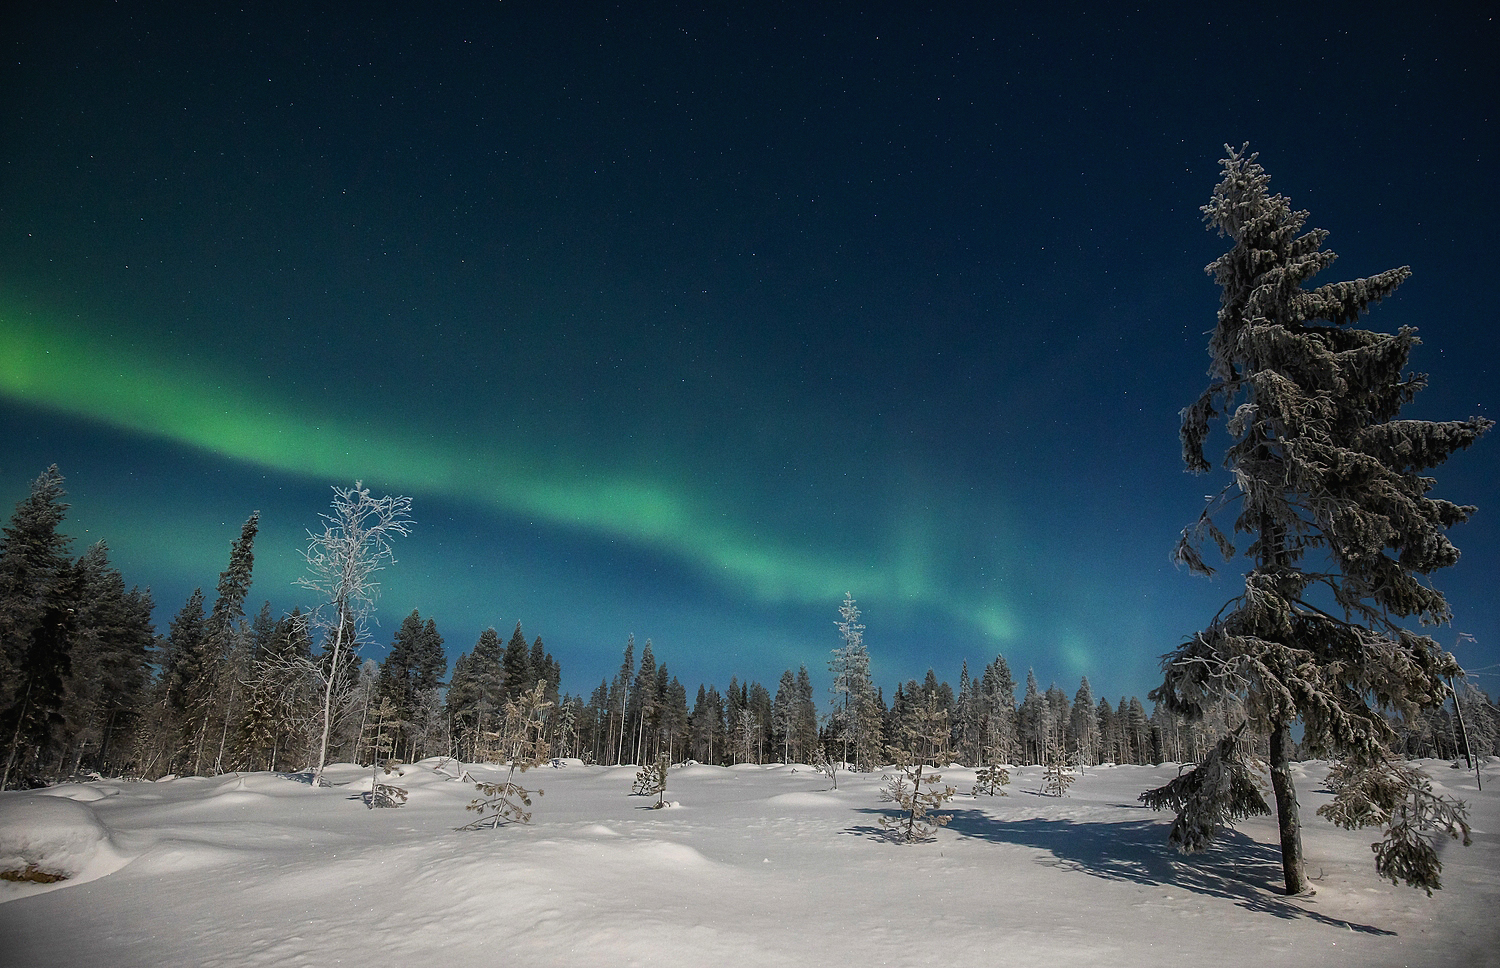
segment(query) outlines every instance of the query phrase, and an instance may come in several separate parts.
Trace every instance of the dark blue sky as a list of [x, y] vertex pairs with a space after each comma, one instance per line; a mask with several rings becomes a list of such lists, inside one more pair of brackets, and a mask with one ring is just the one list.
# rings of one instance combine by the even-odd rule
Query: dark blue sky
[[[542, 635], [577, 692], [612, 672], [632, 631], [689, 684], [746, 676], [771, 684], [788, 665], [823, 672], [844, 590], [864, 608], [875, 674], [882, 684], [1006, 656], [1019, 675], [1141, 696], [1156, 682], [1158, 656], [1207, 622], [1238, 581], [1193, 579], [1167, 562], [1176, 534], [1223, 483], [1182, 473], [1176, 413], [1202, 389], [1218, 292], [1202, 270], [1225, 246], [1200, 224], [1225, 142], [1251, 141], [1279, 189], [1332, 233], [1333, 281], [1410, 263], [1415, 275], [1367, 324], [1422, 329], [1415, 365], [1433, 378], [1412, 416], [1495, 416], [1497, 334], [1488, 293], [1497, 254], [1496, 24], [1486, 14], [1361, 6], [1192, 13], [1160, 4], [1141, 12], [775, 5], [722, 8], [503, 3], [447, 7], [279, 5], [229, 11], [172, 4], [95, 5], [5, 14], [0, 123], [0, 499], [7, 510], [49, 462], [68, 476], [76, 547], [103, 537], [129, 581], [152, 586], [163, 625], [195, 585], [212, 586], [246, 514], [264, 512], [253, 599], [291, 608], [302, 540], [338, 482], [412, 495], [418, 525], [386, 577], [376, 658], [407, 611], [433, 617], [456, 655], [488, 624]], [[1437, 471], [1441, 496], [1482, 507], [1454, 536], [1466, 557], [1437, 583], [1450, 594], [1466, 667], [1500, 663], [1493, 580], [1500, 562], [1500, 451], [1489, 440]]]

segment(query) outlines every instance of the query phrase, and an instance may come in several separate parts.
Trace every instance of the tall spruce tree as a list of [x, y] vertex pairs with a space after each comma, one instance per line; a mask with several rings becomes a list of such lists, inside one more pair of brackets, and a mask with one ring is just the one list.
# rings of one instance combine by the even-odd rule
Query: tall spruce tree
[[62, 711], [70, 747], [66, 772], [77, 772], [88, 764], [101, 771], [117, 772], [127, 762], [131, 743], [127, 741], [139, 715], [142, 696], [148, 681], [150, 652], [156, 635], [151, 624], [152, 601], [149, 593], [136, 588], [126, 591], [122, 575], [109, 563], [106, 543], [99, 541], [80, 558], [76, 566], [81, 578], [81, 597], [75, 608], [75, 628], [70, 650], [70, 665]]
[[852, 756], [859, 769], [868, 770], [874, 768], [883, 745], [882, 710], [870, 672], [870, 658], [863, 640], [864, 625], [858, 621], [861, 614], [851, 593], [846, 592], [846, 597], [839, 607], [840, 619], [836, 624], [844, 646], [834, 650], [829, 664], [832, 676], [833, 720], [842, 743], [844, 761], [848, 762]]
[[447, 670], [447, 662], [442, 639], [432, 619], [423, 620], [416, 609], [403, 620], [393, 640], [390, 651], [382, 663], [377, 687], [381, 696], [391, 701], [398, 721], [393, 749], [399, 751], [403, 742], [409, 742], [420, 729], [416, 722], [430, 697], [441, 685]]
[[[201, 732], [198, 748], [201, 757], [208, 732], [216, 733], [219, 739], [218, 754], [211, 771], [217, 774], [224, 769], [223, 758], [231, 725], [236, 715], [242, 713], [240, 684], [249, 675], [250, 645], [248, 628], [244, 620], [244, 605], [253, 577], [253, 543], [258, 530], [259, 511], [253, 511], [242, 527], [240, 537], [232, 543], [228, 566], [220, 575], [215, 602], [209, 615], [205, 629], [208, 639], [208, 663], [205, 676], [196, 684], [192, 715]], [[194, 772], [200, 772], [203, 764], [195, 762]]]
[[[1207, 267], [1223, 290], [1217, 326], [1210, 340], [1210, 386], [1182, 414], [1182, 451], [1190, 471], [1211, 470], [1204, 449], [1213, 423], [1222, 416], [1230, 444], [1223, 463], [1234, 478], [1184, 533], [1174, 556], [1196, 573], [1212, 573], [1201, 547], [1212, 542], [1228, 561], [1240, 552], [1216, 520], [1236, 507], [1231, 532], [1250, 535], [1245, 589], [1202, 631], [1164, 658], [1164, 682], [1151, 696], [1176, 711], [1199, 715], [1216, 697], [1240, 696], [1256, 728], [1267, 731], [1287, 892], [1307, 891], [1297, 802], [1290, 772], [1295, 721], [1303, 723], [1305, 749], [1373, 764], [1387, 762], [1384, 748], [1395, 736], [1386, 712], [1409, 715], [1443, 701], [1456, 662], [1431, 639], [1402, 623], [1441, 624], [1451, 618], [1448, 604], [1426, 577], [1459, 559], [1445, 532], [1475, 510], [1428, 496], [1435, 481], [1422, 474], [1483, 435], [1493, 422], [1481, 418], [1444, 422], [1398, 418], [1401, 409], [1425, 384], [1425, 377], [1405, 370], [1418, 339], [1409, 326], [1389, 335], [1352, 325], [1410, 275], [1406, 266], [1361, 279], [1305, 289], [1302, 285], [1335, 260], [1322, 229], [1302, 230], [1308, 215], [1269, 190], [1269, 177], [1247, 145], [1222, 160], [1223, 177], [1203, 211], [1207, 224], [1232, 240], [1232, 249]], [[1436, 884], [1436, 868], [1408, 870], [1410, 884]]]
[[806, 666], [802, 664], [798, 671], [796, 683], [796, 699], [794, 705], [794, 735], [793, 742], [799, 762], [811, 762], [818, 743], [818, 718], [810, 674]]
[[503, 707], [503, 659], [504, 649], [492, 625], [482, 632], [471, 653], [461, 654], [455, 662], [451, 681], [446, 696], [447, 712], [453, 733], [461, 749], [471, 757], [477, 753], [480, 731], [493, 727], [493, 720]]
[[64, 503], [64, 479], [54, 464], [33, 480], [27, 497], [18, 503], [8, 525], [0, 533], [0, 716], [18, 716], [17, 707], [28, 704], [25, 695], [30, 679], [28, 655], [36, 647], [33, 638], [50, 598], [70, 566], [69, 539], [58, 530], [70, 505]]
[[502, 664], [504, 683], [504, 698], [508, 700], [518, 699], [524, 694], [530, 691], [536, 680], [536, 671], [531, 668], [529, 648], [521, 624], [518, 620], [503, 653]]
[[986, 668], [981, 678], [979, 690], [981, 707], [981, 745], [986, 763], [1013, 762], [1017, 760], [1019, 744], [1016, 729], [1015, 684], [1004, 655], [998, 655]]

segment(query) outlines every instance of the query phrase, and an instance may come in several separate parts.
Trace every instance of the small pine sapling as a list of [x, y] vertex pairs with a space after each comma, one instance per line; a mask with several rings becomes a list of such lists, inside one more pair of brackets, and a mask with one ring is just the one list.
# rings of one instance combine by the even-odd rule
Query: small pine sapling
[[836, 761], [829, 756], [820, 743], [815, 750], [812, 765], [815, 770], [829, 777], [832, 783], [832, 788], [837, 791], [837, 774], [841, 769], [846, 768], [848, 764], [843, 761]]
[[1262, 792], [1258, 772], [1259, 762], [1250, 757], [1240, 738], [1246, 727], [1243, 723], [1237, 730], [1221, 739], [1197, 766], [1187, 770], [1165, 786], [1142, 793], [1138, 799], [1153, 810], [1171, 808], [1177, 815], [1170, 830], [1169, 842], [1183, 853], [1194, 853], [1207, 848], [1216, 835], [1239, 820], [1271, 812]]
[[991, 747], [986, 751], [988, 763], [980, 767], [976, 774], [976, 781], [970, 795], [977, 797], [982, 794], [1004, 796], [1008, 795], [1002, 787], [1010, 784], [1010, 772], [998, 763], [1000, 758], [998, 749]]
[[1077, 778], [1059, 741], [1052, 739], [1046, 745], [1044, 752], [1045, 761], [1042, 788], [1043, 795], [1061, 797], [1066, 795], [1069, 788]]
[[[494, 828], [509, 822], [530, 823], [533, 792], [521, 786], [516, 780], [516, 775], [529, 769], [546, 765], [550, 760], [550, 744], [544, 735], [545, 711], [553, 705], [545, 699], [546, 681], [539, 681], [533, 690], [506, 702], [500, 731], [491, 735], [499, 754], [509, 766], [503, 781], [475, 783], [482, 796], [474, 799], [466, 808], [479, 814], [477, 820], [456, 829], [465, 830], [488, 826]], [[543, 790], [536, 789], [535, 796], [543, 796]]]
[[[372, 791], [369, 796], [368, 807], [373, 808], [390, 808], [402, 806], [407, 801], [408, 791], [404, 788], [376, 781], [372, 785]], [[389, 776], [395, 772], [397, 764], [389, 764], [384, 769], [384, 775]]]
[[[397, 722], [395, 715], [396, 711], [389, 698], [383, 697], [376, 712], [375, 733], [372, 743], [372, 766], [371, 791], [366, 801], [369, 808], [401, 806], [406, 800], [408, 792], [402, 788], [379, 782], [383, 754], [391, 753], [395, 738], [394, 731], [388, 735], [385, 730], [386, 725]], [[387, 758], [383, 773], [389, 777], [397, 764]]]
[[642, 767], [637, 771], [631, 796], [657, 796], [657, 802], [653, 805], [653, 809], [660, 809], [666, 806], [664, 795], [667, 784], [669, 757], [665, 754], [659, 754], [655, 762]]
[[1351, 757], [1332, 767], [1327, 780], [1336, 797], [1316, 812], [1345, 830], [1377, 825], [1387, 827], [1384, 839], [1371, 845], [1378, 874], [1396, 884], [1402, 883], [1425, 890], [1428, 895], [1441, 888], [1440, 877], [1442, 866], [1433, 842], [1444, 833], [1468, 846], [1472, 843], [1465, 802], [1435, 793], [1428, 777], [1419, 770], [1386, 753], [1364, 762]]
[[[896, 842], [911, 843], [932, 839], [936, 829], [947, 825], [951, 817], [936, 812], [957, 792], [954, 786], [940, 786], [942, 775], [926, 766], [929, 760], [932, 764], [949, 764], [955, 755], [948, 747], [949, 731], [947, 711], [939, 708], [934, 697], [924, 705], [914, 707], [908, 721], [901, 729], [905, 743], [903, 747], [887, 746], [887, 752], [900, 772], [886, 777], [882, 785], [881, 800], [898, 804], [899, 812], [896, 817], [882, 816], [879, 821]], [[910, 749], [923, 749], [927, 755], [925, 760], [915, 756]]]

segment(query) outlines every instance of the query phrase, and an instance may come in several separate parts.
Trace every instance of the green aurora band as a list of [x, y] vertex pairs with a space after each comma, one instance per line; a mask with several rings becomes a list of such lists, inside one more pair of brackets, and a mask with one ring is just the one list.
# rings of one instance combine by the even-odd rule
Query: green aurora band
[[214, 377], [112, 344], [108, 338], [20, 319], [35, 314], [0, 311], [0, 395], [129, 432], [166, 440], [289, 475], [325, 480], [381, 479], [383, 486], [444, 497], [659, 550], [691, 564], [706, 579], [741, 590], [763, 603], [834, 603], [853, 585], [865, 596], [938, 609], [1000, 643], [1016, 638], [1013, 610], [999, 602], [963, 600], [948, 589], [930, 560], [931, 542], [904, 533], [889, 561], [841, 560], [736, 528], [726, 511], [661, 482], [594, 470], [564, 475], [531, 455], [465, 444], [463, 451], [435, 445], [430, 435], [382, 423], [377, 433], [360, 422], [325, 412], [314, 418], [267, 401], [216, 370]]

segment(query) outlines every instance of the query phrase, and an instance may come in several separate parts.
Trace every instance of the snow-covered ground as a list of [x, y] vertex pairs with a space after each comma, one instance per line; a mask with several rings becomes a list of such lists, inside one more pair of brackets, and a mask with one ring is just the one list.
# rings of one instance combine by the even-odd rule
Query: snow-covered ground
[[[1306, 851], [1316, 896], [1282, 897], [1273, 820], [1245, 822], [1210, 853], [1184, 859], [1164, 844], [1170, 816], [1141, 808], [1136, 795], [1175, 775], [1175, 767], [1091, 767], [1064, 799], [1040, 796], [1040, 769], [1017, 769], [1007, 797], [955, 798], [952, 825], [924, 845], [894, 845], [881, 835], [878, 775], [839, 774], [837, 790], [807, 766], [673, 767], [666, 796], [677, 808], [658, 811], [630, 793], [635, 769], [569, 765], [530, 772], [524, 778], [544, 788], [531, 825], [459, 832], [474, 787], [442, 776], [429, 761], [402, 770], [410, 801], [398, 809], [365, 809], [370, 773], [353, 766], [333, 767], [334, 788], [313, 789], [304, 777], [264, 774], [142, 782], [101, 781], [0, 796], [0, 870], [27, 866], [74, 875], [52, 884], [0, 882], [0, 964], [33, 966], [470, 966], [887, 965], [1128, 966], [1480, 966], [1500, 963], [1500, 762], [1486, 766], [1485, 789], [1446, 762], [1424, 762], [1438, 788], [1470, 802], [1475, 844], [1443, 846], [1445, 888], [1433, 897], [1377, 879], [1369, 847], [1375, 831], [1340, 831], [1312, 813], [1326, 798], [1321, 763], [1300, 767]], [[967, 792], [974, 772], [955, 768], [944, 777]]]

